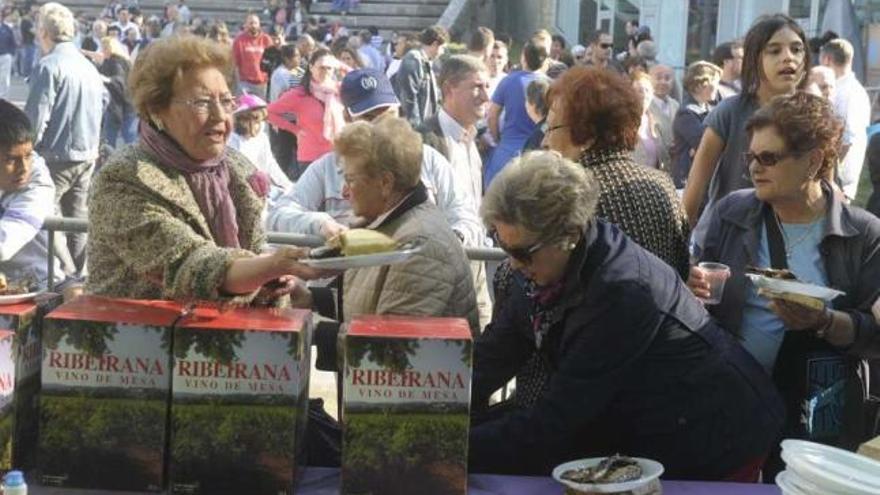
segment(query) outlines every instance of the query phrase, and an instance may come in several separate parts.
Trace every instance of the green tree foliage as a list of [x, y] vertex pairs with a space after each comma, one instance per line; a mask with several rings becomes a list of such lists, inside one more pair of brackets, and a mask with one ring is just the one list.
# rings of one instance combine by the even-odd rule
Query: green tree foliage
[[118, 332], [117, 323], [109, 322], [98, 322], [82, 320], [51, 320], [51, 323], [47, 324], [43, 330], [43, 344], [45, 348], [57, 349], [62, 339], [66, 337], [67, 344], [82, 352], [94, 357], [102, 356], [108, 352], [108, 342], [113, 341]]
[[237, 350], [241, 348], [245, 338], [244, 333], [235, 331], [202, 330], [192, 329], [176, 329], [174, 333], [174, 356], [179, 359], [184, 359], [188, 356], [190, 349], [194, 347], [195, 351], [209, 359], [217, 361], [223, 364], [229, 364], [237, 359]]
[[419, 339], [396, 339], [352, 337], [348, 336], [345, 343], [347, 359], [350, 367], [360, 367], [364, 358], [380, 367], [399, 372], [411, 368], [410, 357], [414, 356], [421, 345]]

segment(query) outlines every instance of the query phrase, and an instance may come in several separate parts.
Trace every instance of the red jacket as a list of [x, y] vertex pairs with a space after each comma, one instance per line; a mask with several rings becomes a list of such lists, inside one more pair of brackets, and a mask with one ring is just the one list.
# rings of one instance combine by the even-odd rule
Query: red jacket
[[263, 32], [256, 36], [256, 37], [244, 32], [235, 38], [233, 45], [233, 51], [234, 61], [238, 71], [240, 80], [254, 84], [266, 84], [269, 76], [260, 70], [260, 63], [264, 50], [268, 47], [274, 44], [270, 36]]

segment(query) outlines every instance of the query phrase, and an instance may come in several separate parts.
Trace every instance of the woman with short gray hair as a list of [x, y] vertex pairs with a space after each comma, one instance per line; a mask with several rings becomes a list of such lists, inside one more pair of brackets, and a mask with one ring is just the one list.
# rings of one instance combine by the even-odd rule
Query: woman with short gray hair
[[[482, 218], [516, 270], [507, 302], [475, 344], [472, 398], [475, 413], [469, 442], [471, 471], [546, 475], [554, 465], [569, 459], [620, 452], [652, 458], [663, 463], [669, 478], [755, 481], [764, 458], [776, 440], [785, 413], [773, 385], [756, 361], [711, 319], [671, 267], [632, 241], [614, 225], [595, 218], [599, 187], [591, 172], [555, 153], [534, 151], [508, 164], [494, 179], [483, 202]], [[507, 402], [488, 408], [489, 395], [509, 381], [537, 352], [546, 372], [531, 405]]]

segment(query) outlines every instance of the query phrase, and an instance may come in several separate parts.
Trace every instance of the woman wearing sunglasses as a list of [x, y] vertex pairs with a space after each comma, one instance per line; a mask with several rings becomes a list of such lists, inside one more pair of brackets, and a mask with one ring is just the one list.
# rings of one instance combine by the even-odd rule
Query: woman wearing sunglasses
[[[824, 178], [838, 162], [842, 127], [827, 100], [801, 91], [793, 95], [776, 97], [753, 115], [745, 127], [751, 139], [745, 158], [754, 188], [732, 192], [712, 209], [700, 259], [729, 265], [731, 272], [719, 304], [709, 309], [723, 327], [738, 337], [745, 348], [773, 375], [788, 404], [789, 422], [785, 434], [850, 447], [866, 437], [860, 389], [854, 386], [861, 358], [876, 358], [880, 350], [880, 327], [871, 314], [871, 306], [880, 291], [880, 220], [863, 210], [847, 205]], [[836, 289], [845, 293], [818, 308], [760, 295], [744, 274], [749, 266], [790, 270], [800, 281]], [[702, 269], [693, 267], [688, 283], [695, 295], [705, 299], [708, 287]]]
[[[511, 163], [496, 177], [485, 196], [481, 211], [484, 222], [508, 254], [515, 278], [507, 302], [475, 344], [472, 400], [475, 413], [469, 442], [472, 471], [547, 475], [555, 464], [568, 460], [617, 452], [652, 458], [664, 464], [668, 478], [753, 481], [781, 426], [783, 408], [770, 380], [755, 361], [714, 322], [671, 267], [636, 244], [614, 225], [596, 218], [600, 187], [590, 171], [552, 152], [533, 152]], [[511, 402], [488, 408], [488, 397], [522, 368], [536, 351], [546, 373], [534, 403], [524, 406]]]
[[732, 191], [750, 187], [750, 182], [744, 171], [743, 153], [747, 151], [748, 141], [745, 130], [745, 123], [756, 110], [778, 95], [790, 94], [806, 85], [811, 63], [807, 39], [803, 30], [796, 21], [782, 14], [776, 14], [758, 19], [745, 36], [742, 75], [742, 93], [726, 99], [706, 117], [706, 128], [694, 157], [682, 200], [691, 225], [696, 225], [703, 205], [712, 205]]

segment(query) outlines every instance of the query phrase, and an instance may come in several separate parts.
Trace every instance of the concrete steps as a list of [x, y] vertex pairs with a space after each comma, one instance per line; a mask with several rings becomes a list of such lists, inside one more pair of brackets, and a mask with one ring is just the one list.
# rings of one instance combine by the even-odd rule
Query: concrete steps
[[332, 2], [326, 1], [313, 2], [310, 12], [312, 16], [325, 17], [330, 23], [338, 21], [349, 28], [366, 28], [375, 26], [383, 33], [394, 31], [419, 31], [429, 26], [436, 24], [449, 4], [449, 0], [361, 0], [357, 6], [345, 16], [337, 14], [332, 12]]
[[[245, 15], [249, 12], [262, 13], [265, 3], [261, 0], [187, 0], [186, 4], [190, 9], [193, 18], [200, 17], [207, 20], [219, 19], [228, 23], [233, 34], [238, 26], [243, 22]], [[63, 4], [76, 13], [81, 12], [93, 17], [99, 16], [106, 3], [100, 0], [65, 0]], [[165, 0], [139, 0], [139, 6], [146, 18], [152, 15], [163, 16]]]

